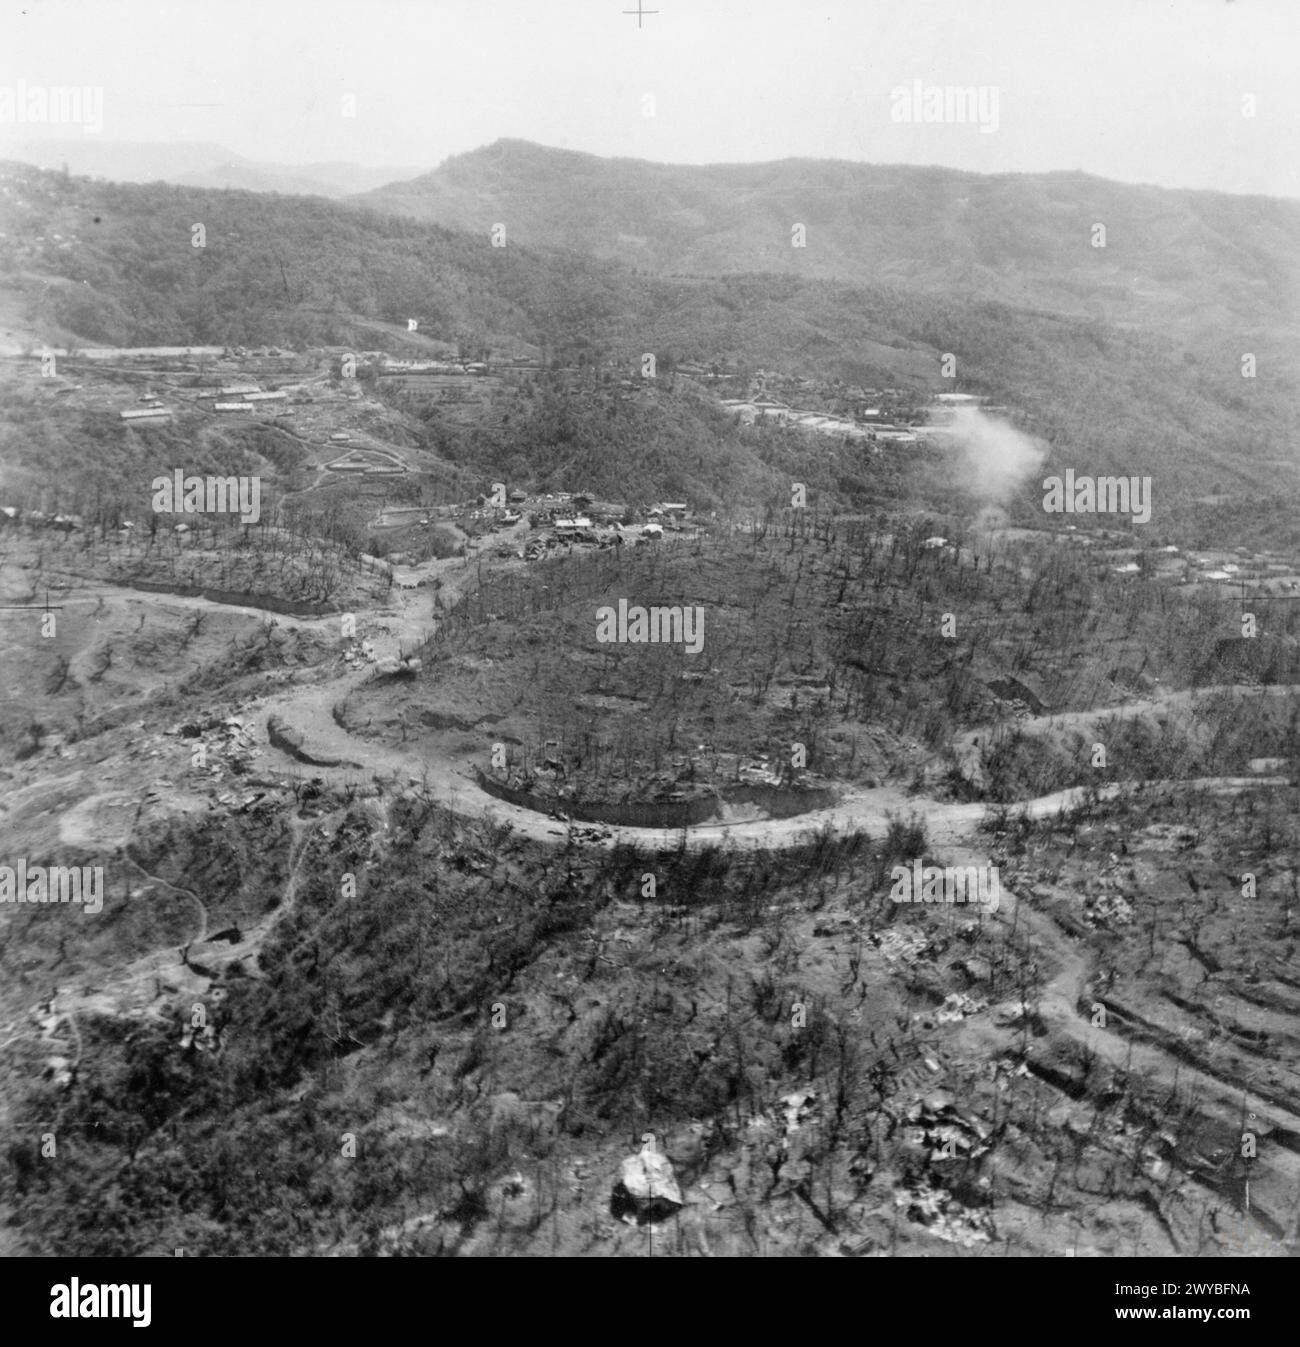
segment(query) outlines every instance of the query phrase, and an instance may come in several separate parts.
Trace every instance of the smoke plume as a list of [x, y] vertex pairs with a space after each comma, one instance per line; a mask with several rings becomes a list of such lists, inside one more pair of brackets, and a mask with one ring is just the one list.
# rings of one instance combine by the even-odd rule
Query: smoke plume
[[1040, 469], [1049, 449], [1043, 441], [1027, 435], [1007, 422], [973, 407], [958, 407], [949, 426], [951, 432], [947, 439], [956, 454], [958, 484], [982, 501], [1004, 502], [1028, 479]]

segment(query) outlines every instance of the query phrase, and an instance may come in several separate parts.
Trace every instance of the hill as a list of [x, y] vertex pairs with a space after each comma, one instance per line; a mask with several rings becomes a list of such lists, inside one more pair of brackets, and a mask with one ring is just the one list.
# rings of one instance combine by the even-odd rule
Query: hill
[[[1183, 340], [1154, 327], [1128, 326], [918, 287], [762, 273], [713, 277], [655, 277], [616, 263], [508, 243], [311, 197], [94, 182], [0, 164], [0, 200], [16, 228], [0, 241], [0, 325], [11, 353], [34, 352], [40, 344], [263, 343], [348, 350], [402, 347], [411, 317], [425, 336], [483, 356], [542, 350], [551, 366], [637, 377], [643, 353], [654, 353], [665, 376], [683, 362], [723, 365], [741, 388], [762, 367], [807, 377], [828, 398], [847, 385], [900, 386], [920, 403], [954, 382], [941, 377], [943, 355], [955, 357], [958, 387], [987, 394], [1049, 448], [1049, 464], [1078, 471], [1151, 474], [1157, 520], [1209, 497], [1233, 527], [1270, 527], [1268, 505], [1297, 469], [1290, 438], [1297, 390], [1283, 327], [1265, 321], [1286, 292], [1279, 279], [1247, 340], [1236, 325]], [[1242, 348], [1255, 353], [1261, 376], [1241, 378]], [[589, 399], [583, 417], [606, 416], [609, 399]], [[599, 420], [586, 426], [587, 453], [599, 451]], [[201, 223], [204, 247], [191, 246]]]
[[84, 137], [13, 140], [6, 146], [7, 156], [35, 167], [97, 177], [123, 182], [142, 183], [164, 181], [178, 185], [338, 197], [363, 192], [383, 185], [401, 170], [366, 167], [341, 161], [292, 165], [248, 159], [217, 143], [201, 141], [169, 143], [108, 141]]
[[[1121, 184], [1079, 173], [979, 175], [941, 168], [794, 159], [767, 163], [690, 166], [606, 158], [504, 139], [482, 149], [451, 158], [431, 173], [376, 189], [358, 199], [367, 206], [481, 234], [502, 221], [520, 245], [571, 250], [664, 274], [714, 275], [760, 271], [869, 284], [895, 284], [1191, 335], [1235, 324], [1242, 333], [1295, 327], [1300, 287], [1300, 202]], [[806, 247], [792, 247], [792, 226], [806, 227]], [[1105, 224], [1105, 247], [1093, 246], [1094, 225]]]
[[[57, 642], [23, 637], [30, 615], [7, 614], [18, 685], [43, 689], [38, 723], [5, 775], [12, 854], [100, 871], [102, 911], [11, 905], [0, 952], [1, 1086], [9, 1134], [0, 1171], [0, 1213], [12, 1252], [95, 1255], [484, 1254], [875, 1254], [1284, 1255], [1293, 1251], [1300, 1079], [1294, 1068], [1296, 791], [1279, 780], [1199, 786], [1183, 770], [1231, 771], [1267, 737], [1295, 771], [1294, 697], [1230, 695], [1191, 750], [1169, 760], [1171, 697], [1129, 712], [1127, 733], [1107, 731], [1118, 779], [1176, 770], [1177, 782], [994, 809], [886, 789], [841, 833], [780, 819], [734, 826], [765, 839], [757, 851], [719, 838], [559, 827], [493, 800], [486, 813], [448, 760], [430, 754], [423, 680], [393, 708], [394, 681], [352, 669], [335, 618], [291, 617], [84, 582], [64, 599]], [[900, 734], [949, 736], [976, 706], [935, 698], [1025, 651], [1063, 674], [1052, 700], [1087, 705], [1099, 689], [1070, 679], [1074, 652], [1098, 645], [1085, 676], [1147, 639], [1169, 677], [1198, 634], [1142, 582], [1124, 610], [1098, 588], [1083, 595], [1047, 548], [976, 568], [907, 540], [820, 538], [774, 530], [744, 546], [623, 563], [637, 588], [715, 587], [759, 606], [744, 659], [753, 675], [784, 632], [772, 690], [847, 654], [866, 667], [830, 695], [851, 715], [887, 714]], [[555, 672], [559, 652], [582, 658], [562, 608], [603, 593], [605, 564], [562, 561], [540, 572], [562, 607], [539, 622], [537, 585], [453, 561], [438, 569], [451, 605], [446, 649], [482, 657], [473, 684], [465, 661], [435, 713], [471, 719], [458, 736], [480, 758], [508, 731], [528, 642]], [[898, 902], [895, 870], [925, 863], [979, 867], [1000, 885], [996, 911]], [[618, 1190], [625, 1159], [650, 1131], [672, 1167], [683, 1201], [653, 1222]], [[924, 667], [922, 619], [959, 594], [980, 623], [926, 683], [889, 687]], [[363, 603], [357, 636], [388, 644], [428, 628], [428, 598], [413, 591]], [[9, 540], [3, 580], [86, 572], [92, 552]], [[656, 665], [638, 673], [656, 708], [689, 712], [663, 726], [665, 757], [693, 743], [698, 721]], [[278, 720], [341, 737], [349, 757], [297, 773]], [[803, 681], [782, 726], [773, 694], [758, 733], [789, 741], [815, 692]], [[710, 663], [746, 632], [738, 617], [707, 637]], [[409, 715], [409, 756], [373, 756]], [[1065, 716], [1035, 716], [1024, 730], [1066, 739]], [[637, 669], [621, 658], [608, 691], [636, 692]], [[1241, 1158], [1243, 1090], [1259, 1154]], [[715, 728], [719, 742], [741, 731], [740, 708]], [[1203, 632], [1234, 614], [1197, 610]], [[1019, 715], [997, 726], [1013, 749]]]

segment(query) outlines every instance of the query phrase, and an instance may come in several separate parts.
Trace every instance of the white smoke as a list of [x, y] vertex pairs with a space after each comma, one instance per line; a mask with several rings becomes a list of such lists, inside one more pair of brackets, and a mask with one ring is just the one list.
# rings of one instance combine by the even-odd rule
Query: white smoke
[[1005, 501], [1029, 478], [1036, 474], [1047, 457], [1048, 447], [1045, 442], [1025, 434], [1006, 421], [968, 405], [956, 409], [944, 440], [955, 452], [958, 484], [980, 499], [988, 501]]

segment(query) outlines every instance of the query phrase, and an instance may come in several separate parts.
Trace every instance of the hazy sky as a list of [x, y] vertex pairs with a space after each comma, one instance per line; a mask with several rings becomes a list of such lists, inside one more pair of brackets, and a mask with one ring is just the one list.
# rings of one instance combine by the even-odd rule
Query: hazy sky
[[[695, 163], [807, 156], [945, 165], [984, 172], [1077, 169], [1129, 181], [1300, 196], [1296, 130], [1300, 123], [1300, 0], [640, 0], [649, 13], [639, 29], [633, 0], [24, 0], [0, 0], [0, 88], [73, 85], [102, 88], [104, 140], [215, 141], [248, 158], [294, 163], [333, 159], [432, 168], [443, 159], [508, 135], [601, 154]], [[985, 124], [901, 122], [900, 87], [910, 112], [913, 84], [984, 88]], [[7, 140], [68, 129], [0, 123], [0, 156]], [[355, 98], [355, 117], [344, 116], [344, 95]]]

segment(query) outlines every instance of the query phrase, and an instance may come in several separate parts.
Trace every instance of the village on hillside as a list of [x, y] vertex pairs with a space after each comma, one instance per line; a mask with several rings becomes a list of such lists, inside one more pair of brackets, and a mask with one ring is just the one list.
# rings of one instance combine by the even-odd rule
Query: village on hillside
[[[32, 349], [0, 358], [18, 384], [38, 391], [54, 416], [91, 415], [117, 419], [143, 435], [153, 426], [178, 424], [198, 434], [205, 423], [261, 424], [302, 451], [302, 466], [312, 479], [295, 495], [307, 495], [348, 476], [371, 487], [421, 471], [422, 451], [384, 437], [391, 424], [379, 392], [389, 381], [456, 414], [472, 416], [481, 398], [515, 381], [537, 377], [544, 368], [534, 354], [481, 360], [395, 356], [382, 350], [294, 352], [274, 347], [205, 347]], [[411, 532], [450, 523], [466, 548], [487, 547], [498, 561], [534, 561], [556, 550], [647, 545], [670, 533], [707, 529], [717, 522], [717, 511], [699, 511], [688, 501], [616, 501], [597, 499], [576, 480], [566, 492], [531, 492], [519, 484], [497, 484], [459, 502], [380, 505], [368, 524], [390, 563], [398, 568], [422, 554]], [[885, 451], [951, 450], [964, 432], [956, 417], [970, 408], [989, 416], [1011, 416], [1010, 410], [973, 393], [923, 393], [899, 387], [845, 387], [763, 369], [747, 376], [725, 366], [674, 366], [671, 378], [697, 380], [723, 412], [748, 425], [767, 420], [808, 434], [858, 445], [866, 460]], [[1079, 516], [1072, 523], [1047, 517], [1041, 531], [1062, 545], [1087, 549], [1099, 567], [1118, 577], [1139, 576], [1191, 591], [1216, 586], [1239, 596], [1300, 597], [1300, 558], [1266, 549], [1183, 547]], [[19, 522], [67, 531], [83, 527], [81, 515], [60, 506], [61, 484], [52, 482], [33, 499], [0, 499], [0, 525]], [[646, 382], [617, 362], [609, 362], [602, 376], [630, 397]], [[124, 538], [142, 522], [124, 518], [117, 526]], [[585, 373], [576, 367], [558, 366], [557, 375]], [[1007, 527], [1008, 536], [1027, 536], [1035, 531]], [[732, 396], [742, 381], [750, 390], [746, 396]], [[186, 533], [191, 525], [182, 519], [172, 527]]]

